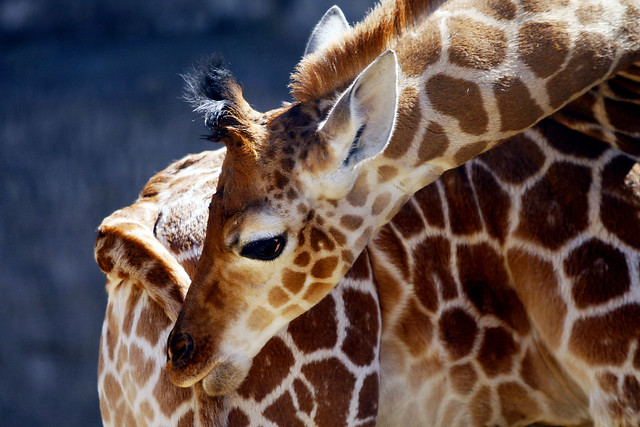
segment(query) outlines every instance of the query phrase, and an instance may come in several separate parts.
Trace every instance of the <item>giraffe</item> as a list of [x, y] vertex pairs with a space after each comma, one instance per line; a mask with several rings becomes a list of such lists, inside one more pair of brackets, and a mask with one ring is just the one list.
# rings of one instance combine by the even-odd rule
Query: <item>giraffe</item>
[[[167, 372], [172, 383], [186, 387], [201, 382], [209, 395], [224, 395], [238, 388], [258, 351], [277, 330], [312, 307], [335, 286], [378, 230], [395, 216], [415, 192], [453, 168], [519, 134], [542, 130], [542, 121], [595, 86], [632, 67], [639, 51], [637, 2], [521, 1], [452, 0], [427, 13], [429, 2], [384, 2], [336, 43], [303, 59], [293, 82], [294, 103], [264, 114], [254, 111], [242, 97], [239, 87], [227, 71], [214, 64], [193, 78], [193, 99], [215, 137], [224, 141], [228, 149], [216, 193], [212, 198], [204, 247], [183, 306], [169, 338]], [[588, 398], [588, 415], [600, 424], [636, 418], [635, 401], [623, 392], [622, 377], [631, 391], [638, 382], [633, 362], [635, 305], [625, 308], [590, 303], [588, 295], [593, 281], [614, 267], [597, 258], [601, 275], [572, 270], [571, 258], [578, 262], [610, 247], [607, 233], [567, 249], [565, 243], [586, 227], [599, 232], [597, 215], [584, 216], [590, 203], [574, 203], [562, 187], [547, 212], [531, 199], [523, 199], [516, 212], [523, 212], [513, 224], [520, 251], [506, 246], [502, 249], [510, 265], [503, 275], [510, 276], [535, 327], [535, 344], [541, 346]], [[565, 310], [562, 328], [542, 328], [561, 312], [547, 313], [529, 282], [534, 279], [554, 281], [562, 290], [552, 295]], [[634, 249], [617, 240], [612, 251], [617, 267], [633, 265]], [[581, 221], [572, 229], [551, 226], [564, 218], [562, 209], [582, 210]], [[576, 194], [590, 189], [591, 176], [568, 169]], [[470, 334], [489, 344], [510, 342], [500, 327], [496, 331]], [[560, 249], [564, 265], [542, 263], [540, 254]], [[629, 298], [637, 294], [635, 266], [625, 272], [628, 278]], [[460, 250], [460, 264], [477, 260], [479, 253]], [[474, 338], [473, 347], [482, 354], [498, 356]], [[425, 331], [413, 345], [422, 350], [429, 333]], [[544, 172], [555, 178], [563, 171], [561, 165]], [[549, 197], [548, 183], [540, 186], [540, 197]], [[402, 310], [417, 315], [422, 309], [403, 305]], [[592, 379], [598, 370], [611, 381]], [[484, 389], [485, 401], [498, 399]], [[624, 355], [610, 349], [614, 341]], [[613, 369], [625, 362], [625, 372]], [[620, 331], [610, 325], [622, 322]], [[481, 252], [492, 255], [489, 245]], [[562, 232], [555, 238], [548, 231]], [[573, 300], [584, 294], [579, 305]], [[600, 355], [592, 358], [589, 348]], [[585, 308], [578, 316], [575, 307]]]
[[[500, 395], [500, 403], [503, 411], [505, 406], [505, 401], [509, 402], [503, 395], [506, 393], [513, 394], [515, 400], [520, 402], [515, 406], [516, 410], [518, 407], [527, 406], [523, 404], [526, 403], [528, 399], [521, 397], [523, 396], [522, 392], [523, 388], [520, 387], [512, 382], [508, 384], [502, 384], [504, 387], [491, 391], [490, 389], [487, 389], [488, 385], [486, 384], [482, 385], [482, 387], [477, 386], [477, 384], [483, 384], [482, 371], [483, 370], [479, 368], [486, 366], [483, 364], [477, 364], [481, 362], [476, 362], [475, 368], [481, 373], [474, 373], [474, 367], [465, 365], [459, 366], [455, 369], [451, 369], [450, 378], [458, 378], [457, 380], [453, 379], [449, 379], [448, 381], [456, 386], [460, 387], [460, 384], [465, 384], [463, 383], [472, 384], [469, 386], [467, 386], [469, 391], [465, 394], [469, 394], [473, 389], [475, 383], [475, 390], [482, 390], [482, 393], [475, 393], [477, 396], [474, 397], [474, 408], [480, 408], [483, 412], [486, 419], [491, 419], [487, 413], [491, 414], [492, 413], [494, 414], [493, 417], [501, 422], [507, 422], [504, 420], [508, 420], [505, 415], [502, 415], [503, 419], [500, 419], [500, 409], [496, 410], [495, 408], [491, 409], [491, 408], [487, 409], [487, 406], [491, 406], [492, 401], [494, 405], [496, 400], [495, 396]], [[615, 105], [616, 103], [620, 101], [620, 97], [621, 96], [617, 95], [612, 98], [608, 98], [602, 94], [608, 93], [610, 94], [612, 90], [610, 86], [616, 79], [614, 79], [607, 82], [599, 87], [599, 92], [596, 92], [596, 95], [592, 95], [586, 103], [588, 105], [598, 104], [601, 109], [599, 110], [596, 108], [600, 113], [596, 114], [597, 112], [587, 118], [593, 119], [594, 118], [598, 123], [595, 124], [589, 121], [584, 121], [576, 120], [576, 117], [583, 118], [574, 114], [567, 115], [562, 119], [565, 123], [565, 124], [569, 123], [569, 127], [573, 126], [582, 127], [588, 130], [591, 134], [595, 133], [599, 138], [597, 139], [602, 139], [608, 142], [612, 142], [611, 138], [613, 134], [615, 142], [618, 143], [618, 140], [629, 143], [629, 129], [624, 129], [620, 130], [612, 127], [610, 122], [606, 115], [601, 115], [602, 111], [609, 111], [607, 110], [602, 110], [603, 102]], [[548, 360], [548, 356], [543, 353], [543, 358], [531, 356], [530, 351], [532, 350], [528, 349], [525, 357], [516, 358], [515, 362], [511, 361], [515, 364], [520, 360], [523, 366], [528, 366], [528, 368], [523, 368], [519, 370], [512, 367], [512, 372], [520, 372], [524, 377], [524, 372], [528, 372], [529, 376], [529, 380], [533, 377], [531, 365], [536, 366], [538, 369], [546, 367], [544, 361]], [[615, 375], [613, 375], [614, 381], [611, 381], [611, 375], [605, 377], [609, 380], [608, 383], [609, 383], [608, 388], [620, 387], [622, 391], [624, 386], [627, 391], [625, 392], [628, 396], [629, 394], [628, 390], [633, 390], [633, 378], [629, 376], [626, 377], [620, 376], [618, 381]], [[575, 105], [571, 104], [563, 109], [555, 118], [559, 120], [558, 116], [562, 115], [562, 113], [571, 112], [571, 107], [575, 107], [574, 109], [581, 114], [585, 113], [584, 103], [576, 102]], [[616, 83], [615, 87], [617, 87], [619, 92], [625, 92], [620, 88], [625, 89], [625, 85], [628, 89], [629, 82], [629, 78], [633, 79], [633, 73], [626, 73], [628, 77], [625, 77], [621, 80]], [[408, 321], [405, 316], [395, 325], [399, 329], [405, 329], [404, 337], [406, 342], [407, 339], [411, 339], [411, 335], [405, 331], [409, 328]], [[513, 179], [513, 175], [515, 171], [511, 170], [506, 172], [503, 167], [502, 172], [507, 178], [507, 182], [502, 182], [502, 184], [509, 184]], [[388, 278], [394, 275], [388, 272], [379, 274], [379, 276], [384, 277], [384, 280], [380, 281], [380, 283], [388, 282], [391, 283], [394, 279]], [[560, 145], [561, 147], [560, 151], [563, 151], [563, 155], [566, 155], [567, 147], [562, 147], [561, 141], [551, 139], [552, 143], [556, 145]], [[501, 147], [498, 152], [506, 151], [508, 153], [506, 155], [503, 152], [502, 156], [506, 156], [505, 158], [510, 158], [514, 156], [508, 152], [511, 151]], [[455, 193], [451, 194], [445, 192], [446, 198], [448, 202], [450, 202], [455, 199]], [[513, 344], [509, 348], [509, 343], [515, 341], [507, 341], [502, 341], [502, 346], [508, 350], [513, 348]], [[408, 251], [408, 249], [403, 249], [397, 246], [396, 245], [396, 249], [392, 250], [391, 254], [396, 253], [401, 253], [406, 250]], [[458, 403], [456, 408], [449, 404], [450, 407], [448, 410], [450, 414], [451, 412], [461, 408], [461, 404]], [[483, 216], [483, 220], [486, 221], [487, 213], [486, 211], [479, 211], [478, 216]], [[535, 152], [533, 149], [527, 148], [527, 149], [520, 151], [520, 153], [531, 154], [532, 150]], [[491, 316], [496, 313], [480, 313], [480, 317], [483, 318], [487, 316]], [[464, 176], [464, 172], [459, 172], [462, 174], [462, 178], [460, 178], [461, 183], [462, 182], [468, 181], [468, 178]], [[419, 202], [412, 201], [409, 205], [405, 206], [405, 207], [401, 213], [410, 208], [406, 206], [414, 205]], [[438, 318], [433, 318], [437, 321], [432, 320], [431, 323], [427, 322], [426, 324], [437, 325], [441, 323], [437, 322]], [[420, 209], [425, 209], [429, 212], [433, 213], [433, 209], [427, 209], [427, 204], [422, 206]], [[482, 179], [478, 185], [478, 182], [473, 182], [477, 188], [478, 186], [482, 187]], [[512, 408], [511, 413], [511, 417], [515, 414], [518, 415], [518, 412]], [[518, 347], [521, 349], [525, 347], [521, 347], [522, 341], [517, 341]], [[633, 149], [633, 145], [626, 145], [622, 148], [629, 148]], [[388, 242], [384, 245], [387, 247], [393, 247], [393, 245]], [[487, 165], [492, 165], [491, 163], [487, 162], [483, 165], [486, 170]], [[495, 338], [495, 332], [492, 328], [492, 334], [490, 336]], [[544, 136], [548, 140], [550, 136], [547, 132]], [[448, 268], [449, 264], [441, 266], [441, 272], [442, 268]], [[539, 389], [535, 387], [540, 387], [539, 382], [537, 386], [531, 386], [537, 390]], [[443, 210], [442, 218], [446, 217], [444, 209]], [[500, 171], [501, 169], [495, 164], [496, 170]], [[419, 332], [421, 331], [420, 327], [417, 331], [414, 330], [410, 332]], [[584, 98], [587, 98], [586, 94], [585, 96], [577, 100], [580, 101]], [[470, 410], [466, 413], [476, 413], [479, 411], [474, 412]], [[628, 195], [627, 197], [619, 197], [622, 199], [629, 199]], [[381, 301], [381, 305], [384, 307], [385, 306], [384, 301]], [[598, 381], [602, 381], [602, 378], [606, 378], [602, 375]], [[381, 398], [381, 402], [387, 401], [387, 399]], [[544, 408], [544, 406], [537, 406], [538, 410], [540, 410], [540, 408]], [[428, 216], [423, 212], [424, 218], [428, 218]], [[490, 231], [493, 232], [496, 230], [490, 227]], [[592, 99], [598, 99], [598, 101], [594, 103]], [[634, 122], [630, 121], [626, 125], [632, 124]], [[627, 138], [626, 139], [622, 136], [626, 133]], [[397, 236], [395, 239], [391, 239], [391, 241], [397, 241]], [[393, 266], [388, 270], [393, 272]], [[430, 419], [436, 416], [432, 413]], [[625, 75], [625, 73], [620, 73], [621, 77]], [[543, 153], [547, 154], [545, 150], [541, 149]], [[495, 348], [502, 348], [498, 344]], [[381, 410], [381, 414], [388, 413]], [[456, 175], [452, 173], [445, 176]], [[495, 330], [498, 331], [501, 329], [496, 327]], [[449, 420], [452, 420], [451, 415], [449, 415]], [[536, 135], [538, 139], [542, 138], [538, 135]], [[404, 234], [401, 228], [400, 234]], [[404, 305], [401, 304], [396, 307], [401, 307]], [[460, 379], [461, 377], [464, 381], [461, 383]], [[510, 144], [517, 144], [514, 142], [510, 142]], [[380, 251], [380, 253], [384, 254], [384, 251]], [[385, 269], [383, 268], [379, 271], [384, 271]], [[513, 418], [509, 423], [513, 423]], [[517, 150], [510, 149], [513, 151], [517, 152]], [[396, 229], [395, 234], [399, 233]], [[420, 295], [419, 291], [415, 294]], [[450, 231], [451, 230], [452, 226], [449, 226]], [[454, 231], [455, 230], [456, 226], [453, 226]], [[480, 381], [478, 381], [478, 376], [480, 377]], [[549, 382], [544, 385], [548, 386]], [[458, 288], [462, 287], [458, 284]], [[388, 330], [390, 328], [382, 328]], [[551, 369], [551, 371], [555, 371], [555, 369]], [[442, 390], [441, 386], [438, 390]], [[460, 411], [461, 413], [465, 413], [464, 411]], [[475, 197], [479, 199], [478, 195]], [[414, 269], [416, 264], [414, 262]], [[399, 336], [402, 334], [395, 334]], [[624, 128], [624, 122], [622, 127]], [[523, 143], [519, 144], [527, 145]], [[579, 151], [578, 154], [582, 154]], [[540, 155], [538, 152], [538, 158]], [[528, 168], [531, 168], [530, 164]], [[494, 218], [493, 221], [497, 221]], [[392, 235], [395, 232], [391, 232]], [[384, 233], [380, 233], [381, 236]], [[389, 335], [393, 337], [393, 334]], [[482, 348], [485, 348], [484, 344]], [[616, 381], [619, 383], [616, 385]], [[460, 393], [460, 390], [456, 390]], [[503, 391], [497, 391], [501, 389]], [[391, 414], [391, 411], [387, 412]], [[585, 156], [588, 158], [590, 156]], [[616, 167], [612, 169], [617, 169]], [[470, 176], [468, 172], [466, 173]], [[433, 200], [432, 198], [428, 200]], [[544, 362], [539, 362], [542, 360]], [[548, 373], [548, 368], [546, 372]], [[529, 404], [531, 401], [529, 399]], [[460, 205], [460, 202], [457, 204]], [[436, 195], [436, 199], [438, 198]], [[493, 321], [495, 322], [495, 318]], [[553, 163], [553, 161], [550, 162]], [[411, 216], [411, 214], [408, 215]], [[381, 258], [384, 259], [384, 257]], [[380, 264], [380, 262], [377, 263]], [[628, 385], [631, 384], [631, 386]]]
[[[185, 389], [171, 385], [164, 372], [165, 346], [170, 329], [178, 314], [199, 254], [204, 236], [209, 199], [216, 184], [225, 153], [223, 149], [187, 156], [155, 175], [143, 189], [139, 198], [133, 205], [115, 212], [101, 223], [96, 244], [96, 260], [107, 277], [108, 303], [101, 337], [98, 378], [101, 413], [104, 425], [294, 426], [375, 425], [378, 397], [380, 311], [366, 255], [362, 255], [360, 263], [323, 302], [284, 328], [262, 349], [242, 387], [229, 396], [211, 397], [205, 393], [201, 384]], [[353, 306], [357, 306], [358, 318], [345, 312]]]
[[[161, 370], [165, 339], [178, 312], [173, 295], [183, 295], [188, 284], [180, 284], [181, 269], [169, 266], [178, 259], [188, 274], [192, 274], [203, 238], [207, 204], [224, 156], [224, 150], [189, 156], [152, 178], [136, 203], [104, 220], [96, 247], [96, 259], [108, 277], [109, 302], [101, 342], [99, 391], [105, 425], [361, 425], [374, 424], [376, 411], [379, 425], [525, 425], [536, 421], [566, 425], [589, 422], [587, 396], [549, 352], [538, 344], [531, 322], [505, 264], [528, 268], [539, 269], [542, 277], [553, 266], [553, 253], [543, 260], [514, 248], [506, 254], [497, 249], [513, 230], [505, 219], [505, 210], [536, 194], [539, 185], [547, 185], [555, 196], [546, 205], [571, 203], [558, 196], [558, 183], [550, 171], [559, 164], [590, 171], [593, 181], [587, 193], [598, 193], [637, 206], [638, 198], [632, 194], [639, 177], [630, 159], [584, 132], [550, 132], [548, 127], [559, 126], [547, 119], [534, 131], [527, 131], [500, 147], [449, 172], [431, 186], [419, 191], [369, 244], [363, 258], [347, 273], [347, 278], [373, 282], [376, 287], [368, 300], [379, 302], [383, 315], [382, 330], [368, 331], [362, 308], [346, 310], [345, 300], [334, 297], [347, 281], [343, 280], [324, 301], [281, 331], [259, 354], [240, 393], [222, 397], [208, 397], [199, 383], [184, 392], [169, 383]], [[331, 318], [332, 352], [326, 346], [314, 356], [326, 357], [339, 347], [352, 360], [363, 360], [357, 354], [369, 353], [369, 361], [378, 357], [353, 325], [360, 325], [373, 343], [381, 339], [380, 367], [382, 371], [380, 400], [376, 400], [377, 377], [371, 371], [360, 386], [355, 414], [369, 408], [365, 420], [337, 415], [335, 391], [354, 384], [342, 370], [338, 377], [326, 378], [338, 366], [324, 362], [311, 390], [317, 392], [320, 384], [333, 392], [315, 398], [314, 419], [300, 417], [301, 386], [311, 371], [284, 365], [282, 375], [274, 375], [280, 392], [270, 399], [258, 384], [276, 385], [261, 367], [282, 342], [295, 343], [298, 349], [290, 352], [299, 367], [302, 353], [299, 346], [326, 339], [321, 326]], [[633, 376], [625, 375], [624, 368], [615, 374], [595, 372], [594, 381], [620, 388], [622, 396], [635, 400]], [[481, 254], [483, 263], [465, 263], [466, 272], [451, 266], [453, 257], [477, 258]], [[594, 251], [613, 267], [616, 261], [605, 246]], [[627, 79], [619, 76], [602, 85], [619, 88]], [[585, 113], [583, 100], [565, 108]], [[599, 86], [583, 96], [588, 99], [605, 91]], [[581, 239], [594, 242], [593, 230], [586, 230]], [[581, 221], [577, 217], [565, 221], [571, 228]], [[624, 237], [625, 230], [616, 227], [610, 233]], [[592, 268], [591, 274], [602, 274], [602, 265]], [[295, 341], [291, 338], [298, 327], [303, 328]], [[618, 180], [627, 180], [624, 186], [610, 185]], [[629, 205], [612, 211], [628, 212]], [[334, 332], [335, 325], [351, 325]], [[173, 285], [179, 288], [172, 293], [165, 289]], [[381, 312], [369, 309], [368, 317]], [[609, 181], [609, 192], [601, 184]], [[464, 213], [469, 223], [459, 220]], [[277, 402], [294, 401], [293, 406]], [[590, 122], [581, 122], [586, 131]], [[335, 311], [320, 308], [330, 305]], [[549, 287], [541, 292], [554, 293]]]

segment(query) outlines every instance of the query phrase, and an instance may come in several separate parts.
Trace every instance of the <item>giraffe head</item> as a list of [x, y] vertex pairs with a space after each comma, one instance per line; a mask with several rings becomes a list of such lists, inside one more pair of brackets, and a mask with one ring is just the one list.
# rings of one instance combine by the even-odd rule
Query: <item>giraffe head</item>
[[392, 135], [397, 111], [396, 60], [394, 52], [386, 52], [361, 73], [347, 89], [329, 98], [287, 105], [263, 114], [255, 111], [243, 100], [239, 86], [215, 59], [188, 81], [192, 96], [216, 139], [225, 141], [227, 155], [216, 193], [212, 199], [203, 253], [198, 263], [193, 282], [168, 343], [167, 375], [176, 385], [189, 386], [202, 380], [205, 390], [212, 395], [226, 394], [238, 387], [248, 372], [252, 359], [280, 328], [315, 305], [342, 279], [374, 232], [375, 226], [363, 213], [365, 194], [359, 179], [363, 164], [370, 161], [383, 151]]

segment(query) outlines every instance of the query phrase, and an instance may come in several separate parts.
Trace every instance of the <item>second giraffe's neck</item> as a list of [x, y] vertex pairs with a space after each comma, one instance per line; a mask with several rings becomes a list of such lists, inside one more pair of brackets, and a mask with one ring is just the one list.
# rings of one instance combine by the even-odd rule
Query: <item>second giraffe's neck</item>
[[[416, 29], [399, 38], [395, 47], [402, 72], [400, 76], [400, 108], [396, 134], [383, 157], [409, 168], [408, 174], [418, 182], [408, 182], [413, 192], [429, 183], [444, 170], [455, 167], [531, 126], [559, 109], [592, 87], [632, 64], [640, 51], [640, 20], [619, 2], [608, 2], [600, 8], [582, 9], [582, 2], [572, 2], [557, 9], [527, 6], [509, 8], [506, 1], [499, 10], [491, 9], [490, 2], [480, 1], [474, 2], [474, 8], [462, 7], [455, 1], [448, 3], [434, 13]], [[416, 52], [416, 46], [426, 46], [426, 51]], [[416, 173], [415, 167], [423, 169]]]

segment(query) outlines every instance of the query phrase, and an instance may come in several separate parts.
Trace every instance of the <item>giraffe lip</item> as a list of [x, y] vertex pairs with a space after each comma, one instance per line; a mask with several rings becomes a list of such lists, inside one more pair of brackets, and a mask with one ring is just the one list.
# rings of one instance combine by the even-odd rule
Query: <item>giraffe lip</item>
[[194, 364], [190, 364], [182, 365], [173, 363], [171, 360], [167, 361], [166, 370], [169, 380], [175, 385], [179, 387], [191, 387], [200, 381], [206, 393], [211, 396], [216, 396], [225, 395], [234, 392], [242, 383], [246, 377], [252, 364], [252, 360], [240, 355], [235, 355], [222, 361], [212, 358], [203, 366], [199, 367]]
[[201, 381], [215, 369], [216, 363], [216, 357], [211, 357], [205, 360], [198, 358], [198, 353], [196, 350], [194, 357], [187, 360], [173, 360], [169, 357], [166, 363], [165, 370], [168, 378], [173, 385], [180, 387], [190, 387]]

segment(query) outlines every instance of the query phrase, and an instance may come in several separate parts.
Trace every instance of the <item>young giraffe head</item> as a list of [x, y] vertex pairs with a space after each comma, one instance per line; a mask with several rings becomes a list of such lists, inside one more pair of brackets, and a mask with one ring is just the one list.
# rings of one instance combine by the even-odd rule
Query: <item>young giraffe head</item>
[[[227, 155], [216, 193], [210, 206], [207, 237], [191, 288], [168, 344], [168, 375], [176, 385], [188, 386], [203, 379], [205, 390], [212, 395], [225, 394], [239, 386], [249, 369], [251, 360], [280, 328], [315, 305], [340, 281], [374, 232], [374, 225], [365, 226], [359, 199], [364, 195], [353, 191], [362, 164], [378, 155], [386, 146], [392, 134], [396, 113], [396, 56], [390, 52], [383, 55], [362, 73], [335, 103], [310, 102], [291, 105], [263, 114], [253, 111], [241, 97], [239, 86], [215, 59], [190, 80], [191, 95], [217, 139], [225, 139]], [[338, 204], [353, 204], [353, 214], [333, 215]]]

